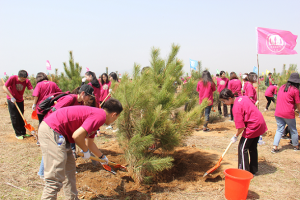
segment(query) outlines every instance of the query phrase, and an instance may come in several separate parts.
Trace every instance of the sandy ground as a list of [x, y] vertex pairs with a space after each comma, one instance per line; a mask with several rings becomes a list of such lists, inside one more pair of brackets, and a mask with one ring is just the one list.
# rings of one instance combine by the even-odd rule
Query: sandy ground
[[[237, 150], [238, 142], [233, 144], [225, 156], [220, 167], [210, 175], [204, 178], [203, 174], [215, 165], [226, 148], [235, 132], [234, 122], [230, 122], [227, 117], [208, 125], [211, 132], [195, 131], [184, 141], [181, 147], [176, 148], [174, 152], [170, 152], [174, 157], [174, 168], [166, 170], [154, 176], [152, 184], [144, 185], [137, 185], [129, 172], [125, 172], [115, 169], [118, 174], [114, 175], [106, 171], [100, 166], [94, 166], [91, 161], [85, 162], [79, 157], [76, 162], [77, 168], [77, 186], [80, 199], [199, 199], [225, 199], [224, 195], [225, 177], [223, 171], [228, 168], [237, 168]], [[0, 160], [0, 199], [40, 199], [44, 183], [37, 175], [41, 156], [40, 148], [36, 145], [33, 137], [21, 141], [16, 139], [11, 124], [4, 93], [1, 84], [0, 93], [0, 121], [1, 125], [0, 138], [1, 149]], [[274, 116], [274, 104], [268, 112], [263, 112], [266, 102], [262, 92], [260, 98], [261, 105], [260, 109], [263, 114], [269, 130], [263, 137], [265, 144], [258, 146], [259, 156], [259, 171], [250, 183], [248, 199], [300, 199], [300, 153], [293, 151], [287, 140], [281, 140], [279, 153], [275, 154], [270, 153], [276, 129], [276, 122]], [[111, 161], [126, 165], [122, 152], [119, 148], [115, 133], [110, 130], [106, 130], [104, 125], [101, 129], [103, 134], [95, 139], [98, 146]], [[30, 124], [37, 128], [38, 122], [30, 118], [32, 101], [29, 97], [25, 102], [25, 117]], [[59, 194], [59, 199], [64, 199], [62, 190]], [[297, 116], [297, 125], [300, 120]], [[159, 149], [154, 153], [160, 153]]]

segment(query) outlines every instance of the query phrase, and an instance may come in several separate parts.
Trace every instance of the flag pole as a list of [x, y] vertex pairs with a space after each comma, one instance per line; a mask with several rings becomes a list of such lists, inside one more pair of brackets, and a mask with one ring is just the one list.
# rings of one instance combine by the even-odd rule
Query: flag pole
[[[258, 102], [259, 100], [259, 66], [258, 53], [257, 56], [257, 60], [258, 74], [258, 81], [257, 92]], [[258, 104], [258, 110], [259, 108], [259, 102]]]

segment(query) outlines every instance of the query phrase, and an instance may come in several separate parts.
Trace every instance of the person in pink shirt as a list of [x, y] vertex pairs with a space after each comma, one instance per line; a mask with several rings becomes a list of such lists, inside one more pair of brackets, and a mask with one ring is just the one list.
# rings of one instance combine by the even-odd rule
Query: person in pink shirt
[[246, 73], [242, 75], [243, 84], [242, 85], [242, 95], [244, 96], [246, 92], [247, 84], [249, 83], [248, 74], [249, 73]]
[[[228, 87], [228, 82], [229, 82], [228, 78], [225, 77], [225, 71], [221, 71], [220, 74], [220, 78], [217, 79], [217, 90], [219, 93], [220, 95], [220, 92], [224, 89]], [[227, 105], [223, 104], [223, 111], [224, 117], [227, 117], [228, 116]], [[219, 101], [218, 104], [218, 110], [220, 114], [221, 115], [222, 115], [221, 106], [221, 101]]]
[[210, 112], [213, 104], [213, 93], [216, 89], [215, 83], [213, 81], [209, 71], [205, 70], [202, 74], [202, 79], [198, 82], [197, 87], [197, 91], [199, 94], [199, 104], [201, 104], [204, 99], [207, 99], [209, 102], [208, 106], [205, 109], [205, 122], [203, 127], [203, 131], [209, 131], [209, 129], [207, 127], [209, 119]]
[[36, 77], [36, 82], [37, 84], [33, 92], [34, 100], [32, 107], [32, 108], [34, 111], [36, 110], [38, 117], [39, 121], [39, 125], [41, 123], [44, 117], [44, 115], [37, 109], [36, 108], [40, 103], [42, 101], [43, 97], [48, 95], [52, 93], [62, 92], [60, 88], [58, 87], [56, 83], [49, 81], [47, 76], [45, 73], [41, 72], [39, 72]]
[[108, 164], [109, 160], [107, 158], [98, 148], [94, 142], [95, 132], [104, 124], [110, 125], [118, 118], [123, 109], [121, 104], [117, 99], [110, 98], [105, 104], [102, 109], [85, 106], [72, 106], [59, 109], [44, 120], [40, 125], [38, 130], [45, 167], [44, 171], [45, 181], [45, 185], [42, 196], [42, 199], [57, 199], [57, 194], [63, 186], [65, 199], [78, 199], [78, 193], [76, 187], [76, 179], [75, 175], [76, 169], [75, 159], [72, 154], [70, 143], [74, 143], [82, 149], [83, 157], [86, 160], [90, 158], [91, 152], [97, 157], [103, 160], [103, 164]]
[[[109, 89], [111, 85], [111, 83], [108, 78], [108, 75], [105, 73], [104, 72], [101, 76], [100, 80], [99, 80], [101, 87], [101, 89], [99, 101], [100, 105], [101, 105], [101, 104], [107, 96], [109, 93]], [[109, 97], [105, 100], [107, 100], [111, 97]]]
[[16, 106], [16, 104], [19, 108], [22, 114], [24, 114], [24, 101], [23, 96], [26, 86], [33, 94], [33, 88], [30, 81], [27, 79], [28, 75], [27, 71], [23, 70], [20, 70], [17, 75], [10, 76], [6, 82], [3, 87], [3, 89], [7, 95], [8, 110], [9, 110], [11, 120], [16, 136], [17, 139], [24, 139], [24, 137], [29, 137], [32, 135], [26, 134], [25, 124], [22, 117], [19, 112]]
[[250, 72], [248, 75], [249, 82], [246, 87], [245, 92], [245, 96], [248, 96], [253, 103], [254, 104], [257, 106], [259, 102], [258, 102], [257, 98], [257, 94], [255, 89], [253, 85], [253, 83], [257, 82], [257, 74], [253, 72]]
[[79, 92], [78, 94], [69, 94], [58, 99], [56, 104], [52, 106], [51, 110], [48, 111], [44, 118], [46, 118], [54, 112], [59, 109], [64, 107], [80, 105], [88, 105], [91, 100], [94, 96], [94, 90], [92, 86], [87, 84], [85, 84], [80, 87]]
[[[233, 93], [235, 97], [242, 96], [241, 94], [241, 90], [242, 86], [241, 82], [238, 78], [235, 72], [231, 72], [230, 75], [230, 80], [228, 84], [228, 89], [230, 89]], [[233, 105], [232, 103], [230, 106], [230, 109], [231, 121], [233, 121], [233, 115], [232, 111]]]
[[82, 86], [86, 81], [90, 82], [87, 84], [90, 85], [93, 87], [94, 91], [94, 93], [96, 100], [97, 107], [101, 106], [100, 105], [99, 102], [101, 91], [101, 87], [99, 81], [98, 81], [94, 72], [89, 71], [85, 73], [85, 78], [82, 79]]
[[[234, 143], [237, 141], [237, 137], [242, 133], [238, 149], [238, 168], [241, 169], [246, 170], [254, 174], [258, 171], [258, 157], [257, 144], [260, 136], [268, 130], [264, 119], [261, 113], [257, 108], [247, 96], [243, 96], [235, 97], [231, 90], [227, 89], [223, 89], [220, 94], [220, 100], [225, 104], [229, 105], [233, 104], [233, 113], [235, 121], [235, 125], [237, 130], [236, 134], [231, 138], [231, 142]], [[248, 153], [250, 156], [250, 163], [249, 160]]]
[[[93, 96], [93, 93], [94, 89], [89, 85], [85, 84], [71, 92], [76, 94], [70, 94], [62, 97], [58, 99], [56, 104], [51, 108], [43, 118], [44, 119], [45, 117], [45, 119], [49, 116], [54, 112], [59, 109], [70, 106], [83, 105], [88, 105], [94, 107], [96, 107], [95, 96]], [[43, 178], [44, 180], [44, 159], [43, 156], [40, 164], [40, 168], [38, 174], [42, 180]], [[76, 157], [76, 146], [74, 143], [70, 143], [73, 152], [73, 156]], [[39, 145], [39, 141], [37, 144]]]
[[272, 100], [275, 105], [275, 102], [276, 104], [275, 99], [277, 96], [277, 84], [272, 84], [274, 85], [271, 85], [267, 88], [265, 92], [265, 96], [267, 100], [268, 101], [266, 106], [265, 111], [267, 111], [270, 105], [270, 104]]
[[277, 125], [277, 128], [273, 144], [272, 153], [276, 153], [278, 150], [278, 146], [286, 125], [287, 124], [290, 130], [291, 137], [293, 146], [295, 151], [300, 151], [299, 147], [298, 134], [296, 127], [295, 112], [295, 106], [299, 111], [300, 109], [299, 86], [300, 82], [299, 73], [292, 73], [289, 78], [286, 84], [282, 85], [278, 91], [277, 102], [275, 113], [275, 117]]

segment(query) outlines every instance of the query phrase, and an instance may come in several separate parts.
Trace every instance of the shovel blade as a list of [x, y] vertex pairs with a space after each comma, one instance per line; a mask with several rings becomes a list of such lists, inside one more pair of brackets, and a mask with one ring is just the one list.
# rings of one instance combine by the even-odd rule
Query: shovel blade
[[115, 175], [116, 175], [116, 173], [110, 166], [106, 165], [102, 165], [104, 169], [110, 172]]
[[31, 117], [33, 119], [38, 120], [37, 112], [35, 111], [33, 111]]
[[34, 127], [29, 124], [28, 125], [26, 121], [25, 127], [28, 131], [33, 132], [31, 131], [35, 131]]

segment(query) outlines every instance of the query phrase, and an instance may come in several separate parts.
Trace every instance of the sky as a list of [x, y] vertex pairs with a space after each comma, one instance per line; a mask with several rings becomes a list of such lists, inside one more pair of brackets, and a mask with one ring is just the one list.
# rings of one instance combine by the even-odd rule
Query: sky
[[[300, 11], [300, 0], [273, 0], [269, 1], [259, 0], [244, 1], [222, 0], [209, 1], [199, 0], [147, 0], [106, 1], [100, 0], [45, 1], [31, 0], [0, 0], [0, 77], [5, 71], [8, 75], [17, 74], [19, 70], [24, 69], [33, 74], [40, 72], [46, 72], [46, 60], [49, 60], [52, 66], [50, 73], [54, 73], [54, 68], [58, 68], [59, 73], [63, 71], [63, 62], [69, 62], [69, 50], [73, 52], [74, 60], [83, 68], [82, 74], [86, 71], [86, 67], [100, 76], [108, 66], [108, 72], [117, 71], [122, 74], [126, 72], [131, 73], [135, 62], [143, 67], [150, 65], [150, 53], [152, 48], [159, 48], [162, 58], [166, 59], [173, 43], [181, 47], [177, 57], [184, 62], [184, 73], [190, 73], [189, 59], [201, 61], [203, 68], [208, 68], [213, 75], [217, 70], [234, 71], [238, 73], [251, 72], [257, 64], [257, 52], [256, 48], [257, 40], [256, 27], [261, 27], [291, 31], [295, 35], [300, 35]], [[299, 54], [293, 55], [258, 55], [260, 71], [273, 70], [274, 67], [277, 72], [281, 72], [283, 64], [297, 64], [300, 68], [300, 49], [299, 44], [294, 48]]]

